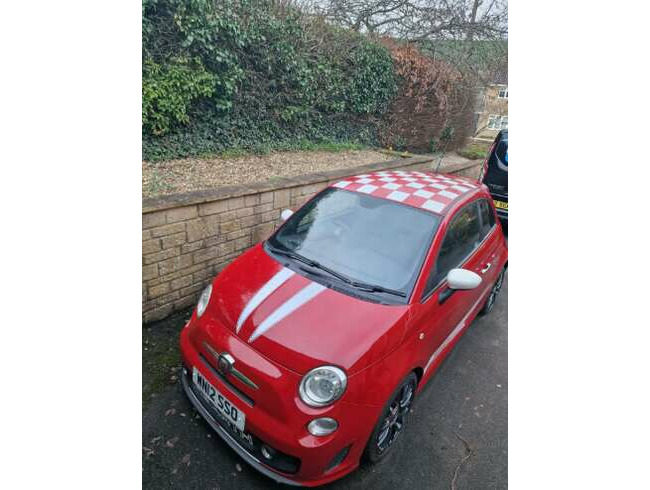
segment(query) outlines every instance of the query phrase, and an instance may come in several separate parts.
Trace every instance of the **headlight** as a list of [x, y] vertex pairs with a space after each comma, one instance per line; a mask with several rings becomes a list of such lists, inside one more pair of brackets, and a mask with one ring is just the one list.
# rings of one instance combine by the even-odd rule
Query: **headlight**
[[198, 301], [196, 309], [197, 311], [197, 318], [200, 318], [202, 316], [206, 309], [210, 299], [212, 290], [212, 286], [210, 283], [204, 290], [201, 295]]
[[312, 407], [320, 407], [328, 405], [340, 398], [345, 390], [347, 383], [347, 378], [345, 374], [341, 369], [331, 366], [322, 366], [307, 373], [303, 378], [299, 387], [299, 395], [303, 402]]

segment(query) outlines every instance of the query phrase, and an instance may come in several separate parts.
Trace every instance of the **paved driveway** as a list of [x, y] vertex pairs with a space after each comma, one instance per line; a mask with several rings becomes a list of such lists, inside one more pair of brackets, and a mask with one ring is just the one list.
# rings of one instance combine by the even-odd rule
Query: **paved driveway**
[[[409, 423], [393, 454], [378, 467], [364, 467], [325, 488], [330, 489], [470, 489], [507, 488], [507, 274], [502, 291], [492, 314], [477, 318], [415, 402]], [[178, 383], [155, 398], [143, 415], [143, 487], [161, 489], [239, 489], [286, 488], [259, 474], [240, 459], [208, 426], [194, 411]]]

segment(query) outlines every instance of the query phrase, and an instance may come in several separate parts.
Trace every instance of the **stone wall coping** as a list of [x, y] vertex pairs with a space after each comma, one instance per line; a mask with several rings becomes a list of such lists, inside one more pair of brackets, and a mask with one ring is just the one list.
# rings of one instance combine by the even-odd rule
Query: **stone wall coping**
[[[373, 163], [355, 167], [312, 173], [294, 177], [278, 178], [272, 181], [226, 186], [215, 188], [144, 198], [142, 202], [142, 213], [144, 214], [178, 207], [187, 206], [231, 198], [296, 187], [311, 184], [320, 183], [372, 171], [377, 171], [408, 167], [412, 165], [419, 165], [433, 161], [436, 157], [428, 155], [413, 157], [403, 158]], [[451, 167], [447, 166], [443, 170], [447, 172], [459, 172], [476, 165], [476, 161]]]

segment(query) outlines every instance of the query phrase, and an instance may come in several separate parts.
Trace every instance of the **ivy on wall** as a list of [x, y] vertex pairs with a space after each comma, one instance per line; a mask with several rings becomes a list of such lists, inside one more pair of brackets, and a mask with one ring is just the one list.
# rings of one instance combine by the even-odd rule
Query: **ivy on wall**
[[[216, 153], [236, 148], [259, 151], [300, 148], [305, 142], [357, 143], [370, 145], [402, 143], [410, 147], [409, 135], [404, 129], [412, 122], [399, 107], [415, 107], [419, 113], [430, 110], [432, 119], [447, 121], [456, 74], [441, 64], [432, 65], [392, 42], [388, 43], [331, 25], [317, 17], [306, 15], [281, 0], [143, 0], [142, 21], [143, 42], [142, 93], [143, 159], [155, 160]], [[417, 88], [419, 74], [424, 76], [424, 87]], [[433, 133], [441, 131], [438, 123]]]
[[334, 27], [270, 0], [143, 0], [143, 157], [152, 160], [223, 151], [230, 148], [289, 148], [306, 139], [313, 141], [348, 141], [376, 144], [376, 125], [397, 91], [397, 84], [390, 54], [383, 46], [361, 35]]

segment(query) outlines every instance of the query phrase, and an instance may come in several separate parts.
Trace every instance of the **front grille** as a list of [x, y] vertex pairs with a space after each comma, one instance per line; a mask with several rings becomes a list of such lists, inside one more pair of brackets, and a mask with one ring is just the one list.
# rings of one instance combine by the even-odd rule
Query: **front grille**
[[204, 365], [209, 369], [211, 373], [223, 383], [237, 396], [251, 407], [255, 405], [254, 400], [240, 390], [235, 386], [225, 377], [220, 373], [217, 370], [203, 354], [199, 354], [199, 356]]
[[[185, 366], [184, 374], [187, 384], [201, 405], [219, 425], [225, 431], [238, 442], [243, 449], [256, 459], [275, 470], [288, 474], [293, 474], [297, 473], [300, 467], [300, 459], [286, 454], [270, 446], [254, 435], [249, 433], [246, 434], [250, 439], [243, 438], [241, 434], [234, 428], [228, 424], [223, 423], [215, 408], [211, 404], [206, 402], [204, 396], [195, 386], [192, 380], [191, 369]], [[267, 454], [272, 452], [272, 457], [269, 459], [265, 457], [262, 451], [264, 445], [267, 449]]]

